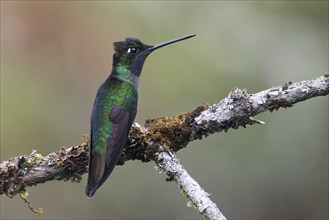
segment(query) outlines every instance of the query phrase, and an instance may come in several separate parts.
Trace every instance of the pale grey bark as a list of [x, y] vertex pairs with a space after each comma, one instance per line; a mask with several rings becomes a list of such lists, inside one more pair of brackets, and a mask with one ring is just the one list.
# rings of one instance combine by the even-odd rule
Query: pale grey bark
[[[249, 94], [244, 90], [236, 88], [232, 90], [228, 96], [213, 106], [203, 105], [191, 111], [169, 117], [159, 117], [147, 120], [145, 126], [134, 124], [130, 132], [130, 140], [127, 144], [118, 165], [122, 165], [126, 160], [140, 160], [144, 162], [154, 161], [168, 176], [167, 180], [176, 182], [193, 207], [207, 219], [225, 219], [224, 215], [220, 212], [217, 206], [209, 199], [208, 195], [199, 185], [196, 181], [192, 179], [173, 153], [187, 146], [190, 141], [201, 139], [215, 132], [226, 131], [231, 128], [237, 129], [241, 126], [264, 123], [251, 117], [263, 112], [277, 110], [282, 107], [284, 108], [291, 107], [296, 103], [318, 96], [324, 96], [329, 94], [329, 73], [314, 79], [294, 83], [290, 82], [282, 86], [273, 87], [255, 94]], [[87, 172], [88, 146], [88, 141], [86, 137], [81, 145], [69, 148], [63, 148], [46, 156], [39, 155], [35, 150], [29, 155], [15, 157], [0, 163], [0, 193], [12, 197], [19, 193], [25, 202], [29, 202], [24, 195], [26, 188], [52, 180], [79, 181], [82, 175]]]
[[157, 154], [155, 163], [156, 162], [160, 170], [164, 171], [164, 172], [170, 177], [166, 179], [169, 181], [175, 181], [180, 189], [182, 194], [186, 196], [188, 200], [188, 205], [194, 208], [206, 219], [211, 219], [226, 220], [225, 216], [221, 212], [215, 203], [210, 200], [208, 193], [203, 190], [200, 186], [188, 173], [180, 163], [178, 159], [174, 153], [170, 151], [164, 151]]

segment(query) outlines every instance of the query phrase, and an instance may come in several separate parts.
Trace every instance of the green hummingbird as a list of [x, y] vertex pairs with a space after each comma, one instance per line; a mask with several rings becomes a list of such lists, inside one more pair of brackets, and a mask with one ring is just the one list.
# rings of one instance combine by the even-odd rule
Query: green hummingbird
[[179, 38], [153, 46], [147, 45], [143, 43], [137, 38], [127, 38], [123, 41], [114, 43], [114, 51], [112, 69], [111, 73], [98, 90], [94, 103], [91, 116], [91, 130], [89, 150], [89, 157], [88, 180], [86, 188], [86, 195], [89, 197], [93, 196], [96, 191], [105, 181], [109, 177], [117, 163], [122, 153], [124, 147], [127, 141], [129, 132], [137, 112], [138, 92], [137, 92], [141, 73], [144, 62], [149, 54], [157, 49], [173, 43], [193, 37], [194, 35], [189, 35], [184, 37]]

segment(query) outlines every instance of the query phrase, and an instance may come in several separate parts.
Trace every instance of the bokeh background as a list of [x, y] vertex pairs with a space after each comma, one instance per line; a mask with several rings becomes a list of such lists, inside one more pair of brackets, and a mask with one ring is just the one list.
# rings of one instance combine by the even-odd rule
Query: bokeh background
[[[143, 124], [145, 120], [160, 115], [171, 115], [190, 110], [203, 103], [214, 104], [227, 95], [233, 87], [245, 88], [252, 93], [291, 81], [311, 79], [328, 72], [328, 1], [1, 1], [1, 161], [11, 157], [31, 153], [32, 148], [45, 155], [64, 145], [69, 147], [81, 143], [81, 136], [89, 131], [89, 120], [92, 103], [99, 85], [104, 81], [111, 69], [113, 49], [112, 42], [122, 40], [128, 36], [138, 37], [147, 44], [154, 44], [192, 33], [198, 34], [195, 38], [158, 50], [148, 58], [145, 64], [140, 85], [140, 101], [136, 122]], [[251, 126], [212, 135], [203, 140], [194, 142], [178, 153], [181, 163], [211, 196], [226, 216], [232, 219], [328, 219], [328, 97], [319, 97], [296, 105], [290, 109], [261, 114], [256, 117], [266, 122], [264, 126]], [[85, 174], [81, 183], [59, 182], [50, 182], [29, 188], [29, 198], [35, 206], [44, 208], [44, 214], [37, 219], [200, 219], [199, 215], [189, 207], [174, 183], [167, 183], [164, 175], [155, 170], [152, 162], [146, 164], [138, 161], [130, 161], [121, 167], [117, 167], [109, 180], [100, 188], [91, 200], [84, 195], [86, 179]], [[1, 196], [1, 219], [15, 219], [36, 218], [18, 196], [12, 199]]]

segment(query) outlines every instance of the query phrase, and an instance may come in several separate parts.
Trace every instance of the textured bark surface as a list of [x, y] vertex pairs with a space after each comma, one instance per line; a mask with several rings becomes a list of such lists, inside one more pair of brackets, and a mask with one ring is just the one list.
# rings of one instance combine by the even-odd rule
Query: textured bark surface
[[156, 162], [159, 169], [165, 172], [169, 177], [165, 180], [170, 181], [175, 181], [180, 189], [182, 194], [186, 196], [189, 202], [188, 203], [189, 206], [194, 208], [202, 215], [207, 219], [213, 219], [224, 220], [226, 219], [217, 206], [214, 202], [210, 200], [208, 193], [203, 190], [200, 186], [188, 173], [179, 162], [176, 156], [170, 151], [165, 151], [157, 154], [155, 163]]
[[[264, 123], [251, 117], [266, 111], [270, 111], [291, 107], [296, 103], [315, 97], [329, 95], [329, 73], [314, 79], [294, 83], [289, 82], [282, 86], [273, 87], [255, 94], [248, 94], [246, 90], [235, 88], [223, 99], [218, 103], [211, 106], [204, 104], [191, 111], [168, 117], [162, 116], [147, 120], [144, 127], [134, 123], [130, 132], [130, 139], [125, 148], [118, 165], [122, 165], [129, 160], [140, 160], [144, 162], [154, 161], [168, 176], [167, 180], [171, 180], [176, 182], [185, 196], [189, 199], [190, 204], [198, 210], [206, 219], [225, 219], [224, 215], [220, 212], [216, 204], [210, 201], [206, 193], [188, 174], [180, 164], [173, 153], [187, 146], [190, 141], [203, 138], [215, 132], [227, 131], [231, 128], [237, 129], [242, 126]], [[29, 155], [14, 157], [0, 163], [0, 193], [12, 197], [19, 193], [23, 195], [27, 187], [32, 186], [52, 180], [60, 180], [77, 182], [81, 181], [81, 176], [87, 172], [88, 144], [88, 137], [84, 136], [82, 144], [68, 148], [62, 147], [59, 151], [43, 156], [34, 151]]]

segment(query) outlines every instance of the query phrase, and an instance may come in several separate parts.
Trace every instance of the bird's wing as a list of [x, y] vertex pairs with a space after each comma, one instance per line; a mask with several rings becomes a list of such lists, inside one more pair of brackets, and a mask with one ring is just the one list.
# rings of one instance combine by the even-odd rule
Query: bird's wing
[[131, 125], [129, 125], [130, 112], [123, 109], [115, 105], [114, 105], [109, 115], [109, 120], [113, 122], [111, 133], [107, 147], [106, 158], [106, 163], [107, 169], [110, 173], [118, 161], [121, 154], [124, 146], [127, 140], [127, 134], [129, 131]]
[[101, 170], [102, 175], [101, 179], [96, 180], [97, 178], [92, 179], [94, 180], [89, 179], [87, 190], [86, 192], [88, 196], [92, 196], [96, 190], [100, 187], [111, 174], [119, 159], [125, 145], [127, 141], [127, 137], [134, 119], [136, 115], [136, 111], [129, 111], [132, 105], [137, 104], [130, 101], [132, 100], [126, 98], [124, 108], [118, 106], [114, 104], [108, 116], [108, 118], [112, 125], [106, 151], [105, 158], [97, 155], [90, 156], [89, 170], [89, 174], [95, 169]]

